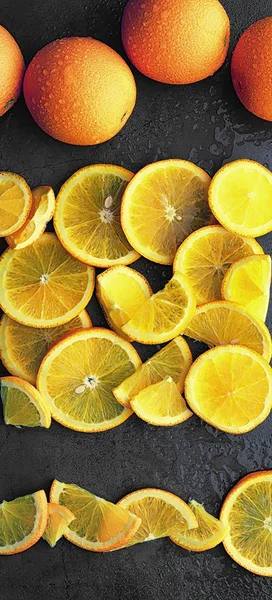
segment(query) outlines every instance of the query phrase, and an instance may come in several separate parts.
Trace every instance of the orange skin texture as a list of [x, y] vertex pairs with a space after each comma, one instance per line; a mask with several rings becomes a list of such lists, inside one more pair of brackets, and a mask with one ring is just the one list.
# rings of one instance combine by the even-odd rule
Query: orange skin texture
[[254, 23], [243, 33], [238, 42], [232, 55], [231, 70], [232, 79], [235, 90], [242, 104], [251, 112], [257, 116], [265, 120], [272, 121], [272, 16], [260, 20]]
[[2, 26], [0, 24], [0, 62], [1, 66], [0, 73], [0, 117], [11, 108], [18, 98], [21, 92], [23, 76], [25, 71], [25, 65], [22, 53], [17, 43], [10, 33]]
[[125, 51], [136, 68], [149, 78], [168, 84], [187, 84], [202, 80], [210, 76], [221, 67], [226, 57], [229, 45], [230, 31], [229, 17], [218, 0], [163, 0], [129, 0], [124, 11], [122, 25], [122, 38]]
[[42, 48], [34, 57], [27, 69], [24, 81], [24, 92], [26, 103], [30, 112], [37, 123], [46, 133], [59, 140], [70, 144], [83, 145], [94, 145], [105, 141], [116, 135], [125, 124], [133, 110], [136, 99], [136, 85], [131, 71], [121, 56], [104, 43], [89, 37], [72, 37], [56, 40]]

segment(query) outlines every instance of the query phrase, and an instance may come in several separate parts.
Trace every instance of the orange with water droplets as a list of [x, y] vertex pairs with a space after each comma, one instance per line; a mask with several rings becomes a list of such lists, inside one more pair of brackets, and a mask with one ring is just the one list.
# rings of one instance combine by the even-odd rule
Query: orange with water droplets
[[1, 66], [0, 73], [0, 116], [7, 112], [14, 104], [20, 95], [25, 67], [23, 56], [17, 43], [11, 34], [4, 27], [0, 25], [0, 62]]
[[136, 101], [136, 85], [131, 71], [120, 55], [107, 45], [90, 37], [71, 37], [56, 40], [45, 46], [35, 55], [27, 69], [24, 81], [24, 95], [29, 110], [36, 122], [46, 133], [59, 140], [67, 143], [79, 145], [91, 145], [101, 143], [115, 136], [125, 124], [132, 112]]

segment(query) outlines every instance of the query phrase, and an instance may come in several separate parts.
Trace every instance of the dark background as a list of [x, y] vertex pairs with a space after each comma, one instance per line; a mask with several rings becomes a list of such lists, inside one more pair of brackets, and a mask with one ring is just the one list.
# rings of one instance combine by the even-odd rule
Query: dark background
[[[50, 430], [19, 430], [5, 425], [0, 417], [0, 498], [10, 499], [43, 488], [48, 489], [53, 478], [76, 483], [113, 502], [136, 488], [155, 486], [164, 488], [180, 495], [186, 500], [191, 496], [203, 503], [216, 516], [227, 492], [235, 482], [248, 472], [272, 468], [271, 417], [254, 431], [241, 436], [232, 436], [216, 430], [194, 417], [182, 425], [171, 428], [158, 428], [145, 424], [134, 416], [118, 428], [99, 434], [85, 434], [71, 431], [54, 422]], [[160, 159], [177, 157], [191, 160], [212, 174], [224, 163], [239, 158], [252, 158], [272, 168], [272, 124], [259, 120], [244, 109], [233, 91], [229, 71], [229, 56], [238, 38], [249, 24], [272, 13], [271, 0], [222, 0], [231, 20], [231, 47], [227, 62], [215, 76], [197, 84], [185, 86], [167, 86], [147, 79], [134, 70], [138, 89], [137, 105], [131, 118], [120, 134], [110, 141], [97, 147], [79, 147], [66, 145], [52, 139], [40, 130], [29, 114], [22, 99], [0, 120], [0, 169], [14, 171], [25, 177], [31, 186], [45, 184], [53, 186], [56, 193], [64, 180], [80, 167], [97, 162], [115, 163], [136, 171], [146, 164]], [[242, 569], [229, 558], [222, 546], [201, 554], [190, 553], [175, 546], [167, 539], [144, 544], [114, 553], [96, 554], [79, 549], [62, 539], [53, 551], [43, 540], [25, 553], [11, 557], [0, 557], [0, 597], [6, 600], [50, 600], [54, 597], [58, 600], [206, 600], [271, 599], [272, 583], [270, 579], [256, 576]], [[0, 0], [0, 21], [15, 37], [21, 47], [27, 64], [41, 47], [58, 37], [74, 35], [93, 36], [109, 44], [124, 56], [120, 39], [120, 20], [126, 0]], [[144, 260], [137, 263], [155, 289], [163, 286], [172, 270]], [[106, 324], [94, 298], [89, 309], [95, 325]], [[266, 252], [271, 252], [267, 235], [261, 242]], [[140, 352], [144, 359], [158, 348], [151, 348]], [[192, 347], [195, 357], [201, 347], [193, 342]]]

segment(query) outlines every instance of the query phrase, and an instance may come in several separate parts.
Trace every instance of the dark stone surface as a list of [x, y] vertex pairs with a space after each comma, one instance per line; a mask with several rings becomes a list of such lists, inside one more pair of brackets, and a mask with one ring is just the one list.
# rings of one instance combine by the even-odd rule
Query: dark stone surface
[[[217, 515], [224, 496], [233, 484], [249, 471], [272, 468], [271, 417], [255, 430], [245, 435], [235, 437], [215, 430], [194, 417], [183, 425], [168, 429], [152, 427], [133, 417], [121, 426], [108, 432], [88, 435], [71, 431], [54, 423], [49, 431], [18, 430], [4, 425], [1, 416], [0, 425], [0, 497], [8, 500], [44, 487], [47, 491], [53, 478], [77, 483], [114, 502], [131, 490], [147, 486], [161, 487], [179, 494], [186, 500], [192, 496]], [[228, 61], [217, 74], [203, 82], [185, 87], [173, 87], [153, 82], [136, 73], [138, 96], [136, 109], [123, 131], [111, 141], [98, 147], [75, 147], [62, 144], [50, 138], [38, 128], [27, 111], [22, 96], [17, 104], [0, 122], [0, 169], [18, 172], [25, 177], [31, 186], [42, 184], [52, 185], [56, 193], [61, 183], [78, 168], [94, 162], [116, 163], [136, 171], [145, 164], [164, 158], [177, 157], [191, 160], [213, 174], [224, 162], [243, 157], [251, 158], [272, 167], [272, 124], [254, 117], [244, 109], [235, 95], [231, 84]], [[12, 557], [0, 557], [1, 595], [6, 600], [24, 599], [57, 600], [228, 600], [265, 600], [272, 597], [272, 580], [253, 575], [233, 563], [221, 546], [202, 554], [187, 553], [166, 539], [103, 555], [83, 551], [62, 539], [53, 551], [43, 540], [25, 553]], [[120, 20], [125, 0], [19, 0], [0, 0], [1, 22], [18, 39], [27, 63], [42, 46], [58, 37], [73, 35], [91, 35], [107, 43], [123, 54], [120, 38]], [[271, 13], [271, 0], [223, 0], [231, 20], [231, 51], [241, 32], [251, 23]], [[171, 270], [142, 260], [138, 264], [156, 290], [163, 286]], [[95, 325], [105, 324], [100, 311], [94, 299], [89, 309]], [[266, 252], [272, 251], [267, 235], [261, 242]], [[141, 351], [143, 358], [154, 350]], [[195, 344], [193, 348], [195, 356], [200, 348]]]

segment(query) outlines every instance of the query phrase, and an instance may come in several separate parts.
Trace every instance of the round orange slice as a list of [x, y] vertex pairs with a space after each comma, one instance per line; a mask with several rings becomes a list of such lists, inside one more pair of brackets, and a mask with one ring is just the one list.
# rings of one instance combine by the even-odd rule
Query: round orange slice
[[272, 173], [262, 165], [255, 161], [243, 159], [235, 161], [225, 165], [216, 173], [211, 182], [208, 199], [210, 207], [214, 215], [221, 225], [230, 231], [242, 236], [254, 238], [265, 234], [272, 231], [272, 213], [271, 208], [272, 186]]
[[142, 362], [133, 346], [128, 342], [109, 330], [101, 328], [86, 329], [66, 336], [51, 349], [42, 361], [37, 378], [37, 387], [50, 406], [53, 418], [65, 426], [78, 431], [91, 432], [108, 430], [121, 424], [131, 415], [132, 411], [120, 405], [115, 398], [112, 391], [113, 387], [117, 386], [127, 377], [132, 374]]
[[55, 208], [55, 197], [53, 189], [48, 186], [40, 186], [32, 190], [32, 207], [27, 220], [19, 230], [5, 238], [11, 248], [21, 249], [30, 245], [40, 237], [44, 233], [47, 224], [53, 216]]
[[163, 264], [172, 264], [177, 248], [186, 237], [193, 231], [214, 221], [207, 201], [210, 178], [207, 173], [192, 163], [184, 160], [172, 159], [150, 164], [138, 172], [126, 188], [123, 196], [121, 212], [121, 223], [127, 238], [136, 251], [152, 261]]
[[223, 524], [229, 527], [229, 532], [224, 539], [223, 543], [226, 550], [233, 560], [244, 568], [256, 574], [268, 577], [272, 577], [272, 470], [266, 471], [259, 471], [250, 474], [240, 480], [230, 491], [225, 499], [221, 511], [220, 518]]
[[55, 235], [51, 233], [46, 233], [30, 246], [20, 250], [8, 249], [3, 253], [0, 263], [0, 278], [2, 283], [0, 290], [0, 304], [5, 313], [15, 320], [27, 326], [48, 328], [62, 325], [78, 315], [90, 300], [94, 289], [94, 269], [78, 261], [66, 252]]
[[10, 555], [19, 553], [24, 551], [36, 544], [43, 534], [46, 526], [48, 513], [47, 500], [44, 490], [41, 490], [32, 494], [17, 498], [11, 502], [3, 501], [0, 505], [0, 555]]
[[226, 346], [218, 346], [201, 355], [193, 364], [185, 381], [185, 395], [190, 408], [204, 421], [225, 432], [237, 434], [248, 432], [264, 421], [270, 413], [272, 400], [272, 369], [265, 359], [255, 352], [247, 348], [236, 345], [228, 345]]
[[29, 186], [23, 178], [16, 174], [8, 172], [0, 172], [0, 237], [8, 236], [21, 228], [26, 221], [31, 210], [32, 202], [32, 195]]
[[109, 267], [115, 264], [130, 264], [139, 258], [139, 254], [137, 254], [126, 238], [120, 223], [120, 206], [123, 193], [128, 183], [133, 176], [132, 172], [118, 166], [101, 164], [88, 166], [74, 173], [62, 186], [57, 197], [54, 224], [57, 235], [68, 252], [81, 261], [87, 264], [100, 267]]

